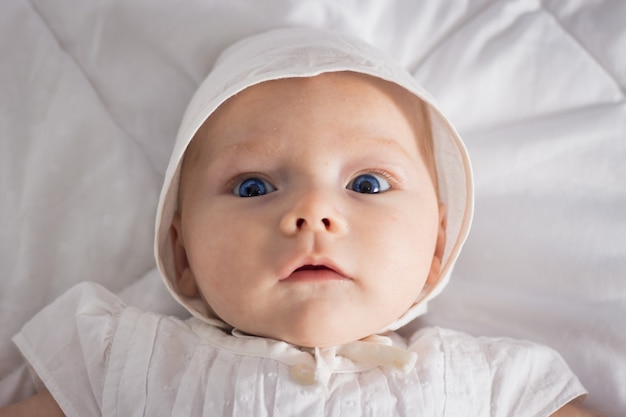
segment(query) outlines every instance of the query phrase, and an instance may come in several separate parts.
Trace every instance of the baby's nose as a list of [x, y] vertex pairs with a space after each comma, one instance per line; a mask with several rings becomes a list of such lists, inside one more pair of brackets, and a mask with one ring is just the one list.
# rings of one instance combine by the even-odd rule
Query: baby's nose
[[305, 231], [320, 232], [327, 232], [337, 234], [345, 233], [347, 226], [345, 219], [336, 208], [330, 198], [326, 197], [321, 193], [316, 193], [305, 196], [299, 199], [281, 219], [280, 227], [284, 234], [290, 235]]
[[325, 217], [316, 222], [315, 219], [311, 219], [311, 221], [308, 221], [304, 218], [296, 218], [296, 229], [301, 230], [305, 229], [320, 230], [324, 229], [330, 231], [331, 227], [335, 225], [335, 221], [331, 222], [332, 221], [328, 218]]

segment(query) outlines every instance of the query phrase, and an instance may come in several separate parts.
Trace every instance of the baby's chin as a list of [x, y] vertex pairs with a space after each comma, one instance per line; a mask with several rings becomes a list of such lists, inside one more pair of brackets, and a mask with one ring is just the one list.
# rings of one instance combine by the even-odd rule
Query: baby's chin
[[[346, 308], [346, 303], [342, 303], [338, 308], [335, 303], [317, 302], [299, 304], [297, 309], [273, 311], [266, 315], [258, 314], [240, 314], [240, 310], [221, 311], [220, 319], [239, 332], [253, 336], [266, 338], [285, 342], [295, 346], [306, 348], [321, 348], [344, 345], [376, 335], [400, 318], [398, 314], [401, 309], [368, 309]], [[216, 312], [220, 309], [212, 308]]]
[[282, 341], [298, 347], [307, 348], [323, 348], [343, 345], [367, 338], [375, 335], [380, 328], [373, 330], [366, 328], [355, 331], [355, 329], [342, 329], [324, 328], [320, 326], [313, 329], [289, 329], [285, 331], [278, 331], [275, 329], [268, 331], [247, 331], [243, 329], [237, 329], [243, 332], [254, 336], [267, 338]]

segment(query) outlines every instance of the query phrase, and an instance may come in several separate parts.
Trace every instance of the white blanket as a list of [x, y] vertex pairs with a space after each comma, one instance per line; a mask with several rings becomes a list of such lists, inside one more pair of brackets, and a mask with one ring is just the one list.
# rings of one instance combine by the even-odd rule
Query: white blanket
[[502, 335], [531, 339], [559, 350], [590, 391], [587, 405], [614, 417], [626, 411], [626, 219], [626, 2], [619, 0], [498, 0], [298, 1], [294, 0], [183, 2], [160, 0], [1, 0], [0, 5], [0, 205], [0, 405], [24, 397], [32, 388], [22, 361], [10, 338], [33, 314], [79, 280], [98, 281], [135, 304], [180, 314], [163, 290], [155, 272], [152, 251], [154, 211], [168, 157], [184, 106], [222, 48], [243, 36], [286, 25], [307, 25], [341, 30], [379, 46], [407, 67], [437, 98], [463, 135], [473, 160], [477, 186], [475, 224], [447, 289], [431, 305], [431, 313], [415, 324], [439, 324], [479, 335]]

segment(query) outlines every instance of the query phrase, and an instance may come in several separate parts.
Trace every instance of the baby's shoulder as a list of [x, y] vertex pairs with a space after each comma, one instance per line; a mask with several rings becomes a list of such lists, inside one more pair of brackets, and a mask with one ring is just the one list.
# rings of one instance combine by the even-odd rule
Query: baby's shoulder
[[[483, 398], [488, 400], [482, 406], [492, 410], [508, 410], [509, 415], [533, 415], [548, 415], [561, 406], [586, 392], [559, 353], [549, 347], [534, 342], [506, 337], [494, 337], [476, 336], [453, 330], [434, 327], [420, 329], [409, 337], [409, 349], [418, 353], [418, 366], [441, 378], [451, 410], [457, 404], [460, 415], [472, 398]], [[534, 414], [529, 412], [532, 407]], [[515, 397], [515, 403], [510, 402]]]
[[416, 351], [426, 351], [435, 350], [444, 354], [449, 357], [463, 357], [469, 359], [481, 357], [489, 363], [494, 362], [527, 359], [535, 358], [540, 359], [553, 359], [562, 361], [560, 355], [551, 348], [531, 341], [506, 337], [475, 336], [465, 332], [437, 327], [428, 327], [419, 329], [408, 337], [409, 350]]

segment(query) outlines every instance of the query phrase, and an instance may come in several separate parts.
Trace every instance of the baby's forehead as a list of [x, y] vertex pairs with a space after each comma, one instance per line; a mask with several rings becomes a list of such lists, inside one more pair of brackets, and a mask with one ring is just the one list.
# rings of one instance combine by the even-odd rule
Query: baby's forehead
[[[250, 86], [224, 101], [205, 121], [196, 135], [203, 137], [210, 133], [224, 133], [219, 131], [227, 128], [231, 130], [244, 125], [254, 128], [254, 123], [262, 124], [280, 118], [284, 109], [280, 100], [271, 100], [277, 97], [284, 99], [284, 106], [302, 105], [311, 110], [335, 104], [340, 104], [348, 98], [352, 100], [365, 101], [372, 98], [386, 97], [389, 103], [393, 102], [395, 110], [400, 113], [420, 132], [419, 137], [430, 127], [425, 103], [418, 97], [401, 86], [374, 76], [348, 71], [324, 73], [309, 77], [295, 77], [266, 81]], [[231, 123], [233, 119], [239, 119], [243, 123], [235, 124]]]

